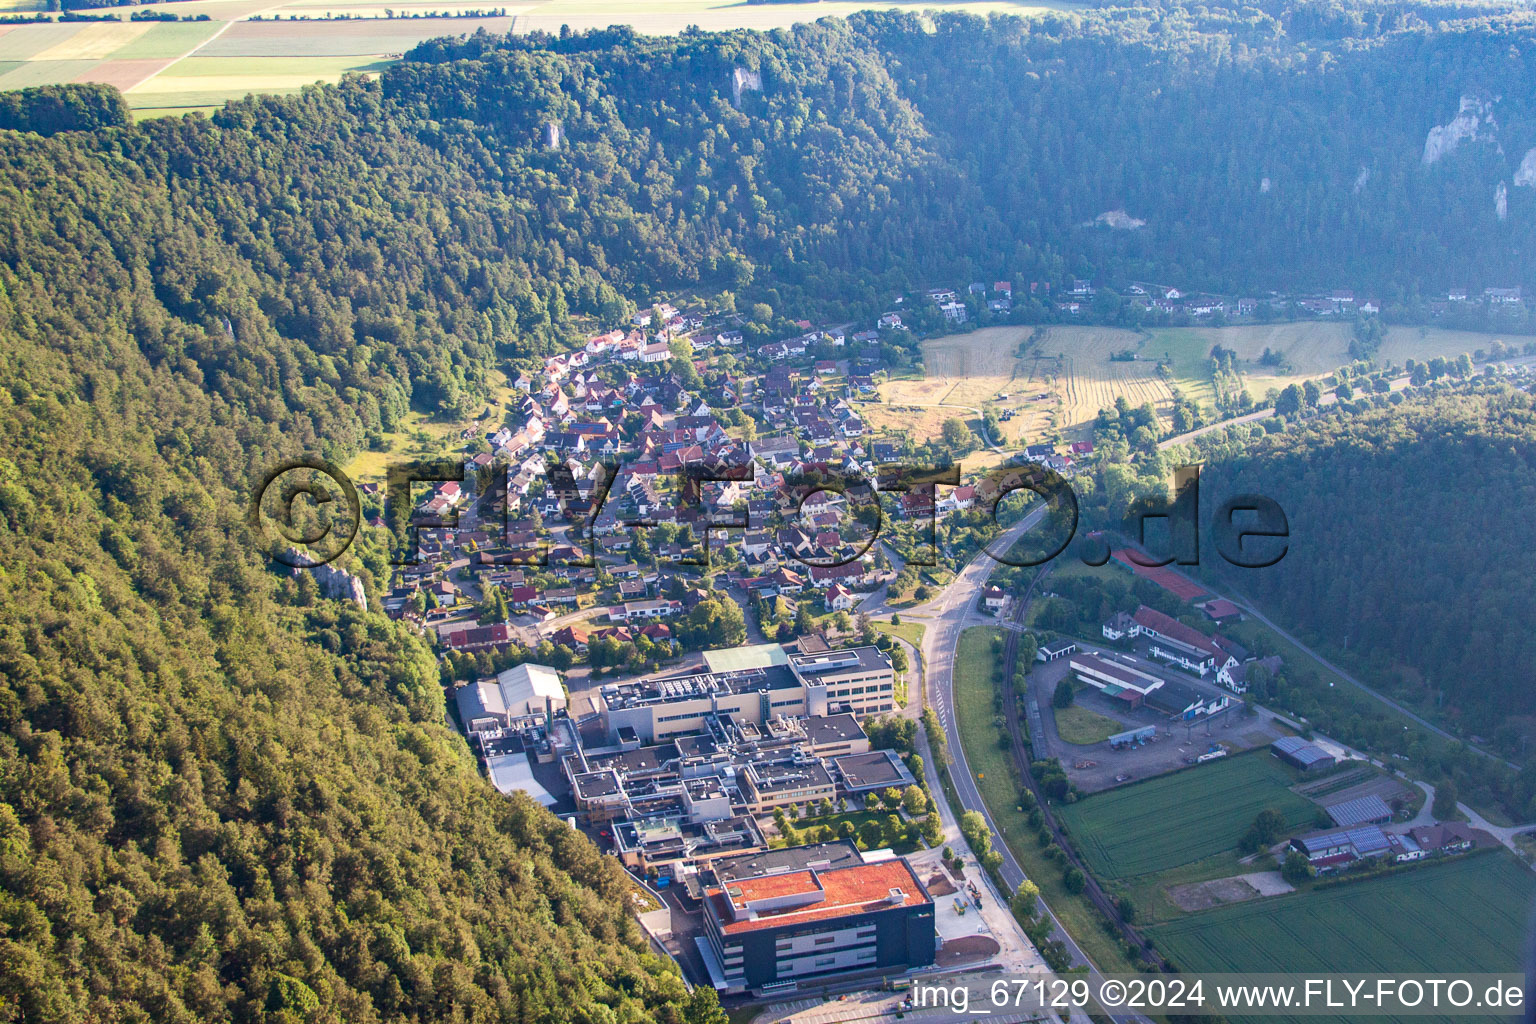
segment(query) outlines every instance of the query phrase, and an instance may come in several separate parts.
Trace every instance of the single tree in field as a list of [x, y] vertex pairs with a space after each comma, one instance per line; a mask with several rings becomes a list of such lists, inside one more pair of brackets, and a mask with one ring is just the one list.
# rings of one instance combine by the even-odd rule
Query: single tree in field
[[944, 442], [952, 451], [970, 451], [975, 445], [975, 438], [973, 433], [963, 420], [956, 418], [950, 418], [944, 421], [941, 430], [941, 435]]
[[1434, 799], [1432, 805], [1432, 814], [1439, 821], [1447, 821], [1457, 817], [1458, 811], [1459, 796], [1455, 782], [1447, 777], [1436, 786]]

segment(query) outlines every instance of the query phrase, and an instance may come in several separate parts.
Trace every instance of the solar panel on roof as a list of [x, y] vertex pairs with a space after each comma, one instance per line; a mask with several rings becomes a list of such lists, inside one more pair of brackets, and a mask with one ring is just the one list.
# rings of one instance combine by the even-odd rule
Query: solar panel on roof
[[1347, 826], [1389, 818], [1392, 813], [1391, 809], [1379, 796], [1369, 795], [1342, 802], [1327, 808], [1328, 814], [1340, 826]]
[[1371, 827], [1348, 830], [1347, 836], [1359, 855], [1366, 856], [1381, 852], [1389, 848], [1389, 844], [1384, 833], [1379, 828]]
[[1274, 741], [1271, 747], [1307, 766], [1330, 757], [1325, 751], [1298, 736], [1287, 736]]

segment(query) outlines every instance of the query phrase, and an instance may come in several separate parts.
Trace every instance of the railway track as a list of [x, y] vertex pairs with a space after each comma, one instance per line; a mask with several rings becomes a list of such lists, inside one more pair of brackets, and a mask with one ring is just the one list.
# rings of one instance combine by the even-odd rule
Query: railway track
[[[1167, 972], [1173, 968], [1121, 915], [1118, 908], [1073, 848], [1030, 769], [1028, 754], [1031, 748], [1021, 724], [1018, 697], [1009, 691], [1003, 701], [1005, 722], [1011, 741], [1012, 756], [1019, 776], [1035, 797], [1046, 827], [1062, 850], [1069, 865], [1080, 869], [1086, 881], [1085, 892], [1091, 902], [1117, 929], [1119, 933], [1143, 959], [1156, 965], [1159, 970]], [[1004, 629], [1005, 637], [1003, 679], [1012, 681], [1017, 661], [1020, 629]], [[1048, 567], [1034, 578], [1022, 599], [1016, 605], [1009, 619], [1022, 627], [1025, 613], [1036, 589], [1051, 571]]]

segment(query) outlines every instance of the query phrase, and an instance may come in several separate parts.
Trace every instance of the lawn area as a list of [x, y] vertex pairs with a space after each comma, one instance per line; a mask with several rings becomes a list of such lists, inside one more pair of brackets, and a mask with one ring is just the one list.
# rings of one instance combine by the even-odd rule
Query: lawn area
[[1072, 706], [1053, 710], [1058, 733], [1064, 742], [1080, 745], [1091, 745], [1102, 741], [1123, 729], [1120, 723], [1103, 715], [1081, 707]]
[[1229, 906], [1147, 929], [1156, 944], [1182, 971], [1365, 972], [1520, 971], [1527, 919], [1536, 891], [1536, 878], [1507, 852], [1499, 851], [1417, 868], [1388, 876]]
[[872, 620], [872, 624], [876, 631], [904, 640], [915, 648], [920, 649], [925, 630], [925, 624], [917, 622], [904, 621], [899, 624], [894, 624], [888, 621], [878, 620]]
[[404, 416], [394, 432], [382, 434], [387, 447], [382, 451], [366, 450], [360, 452], [342, 469], [356, 482], [368, 480], [384, 481], [388, 466], [408, 459], [449, 457], [463, 444], [458, 439], [458, 430], [472, 426], [478, 433], [494, 430], [512, 399], [513, 389], [503, 370], [495, 370], [489, 376], [490, 394], [486, 404], [493, 415], [485, 419], [473, 418], [464, 421], [430, 420], [414, 409]]
[[1115, 789], [1060, 807], [1058, 812], [1070, 831], [1073, 843], [1096, 874], [1103, 878], [1122, 879], [1167, 870], [1233, 849], [1259, 812], [1271, 807], [1281, 811], [1290, 827], [1306, 826], [1318, 812], [1315, 805], [1286, 788], [1294, 782], [1289, 770], [1265, 751], [1231, 757]]
[[994, 662], [990, 640], [999, 631], [982, 625], [964, 631], [959, 642], [954, 671], [954, 692], [957, 720], [966, 760], [995, 823], [1028, 877], [1039, 886], [1044, 901], [1097, 966], [1105, 972], [1130, 972], [1134, 970], [1113, 938], [1107, 936], [1086, 897], [1067, 892], [1061, 867], [1046, 859], [1017, 801], [1021, 785], [1012, 770], [1010, 752], [1000, 748], [993, 718], [991, 670]]

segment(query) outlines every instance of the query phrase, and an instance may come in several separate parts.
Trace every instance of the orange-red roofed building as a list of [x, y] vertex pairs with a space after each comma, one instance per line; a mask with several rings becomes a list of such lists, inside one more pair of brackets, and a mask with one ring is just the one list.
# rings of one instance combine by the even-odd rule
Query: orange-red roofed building
[[795, 863], [795, 850], [778, 850], [773, 864], [752, 864], [745, 870], [724, 869], [704, 892], [706, 943], [701, 943], [716, 987], [728, 992], [775, 987], [817, 976], [875, 971], [898, 972], [933, 963], [936, 949], [933, 901], [905, 858], [820, 860], [819, 847], [805, 847], [805, 863]]

